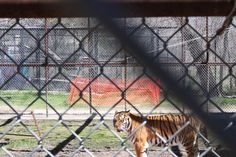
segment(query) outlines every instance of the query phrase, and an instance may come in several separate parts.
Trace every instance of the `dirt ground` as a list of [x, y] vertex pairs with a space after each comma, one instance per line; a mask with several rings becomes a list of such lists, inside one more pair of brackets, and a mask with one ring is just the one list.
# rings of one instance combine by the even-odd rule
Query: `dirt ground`
[[[129, 153], [125, 151], [121, 151], [121, 152], [117, 154], [118, 150], [108, 149], [102, 149], [98, 150], [92, 150], [92, 156], [87, 153], [83, 151], [78, 153], [73, 156], [75, 157], [125, 157], [130, 157]], [[68, 121], [76, 119], [80, 119], [83, 120], [88, 118], [90, 114], [89, 115], [88, 110], [81, 110], [77, 111], [73, 110], [73, 111], [68, 112], [68, 114], [64, 116], [63, 115], [63, 119], [67, 119]], [[45, 112], [40, 110], [35, 110], [34, 112], [37, 120], [57, 120], [58, 116], [49, 112], [49, 116], [45, 118]], [[150, 150], [148, 153], [148, 157], [158, 157], [156, 156], [163, 157], [171, 157], [170, 153], [166, 152], [161, 155], [159, 155], [161, 149], [156, 149], [154, 150]], [[16, 157], [22, 157], [29, 156], [30, 152], [26, 150], [27, 151], [21, 150], [23, 151], [11, 151], [12, 154]], [[62, 157], [67, 157], [72, 156], [73, 151], [76, 151], [73, 149], [69, 149], [55, 156]], [[38, 152], [32, 155], [34, 157], [45, 157], [47, 154], [44, 152]], [[112, 112], [108, 114], [105, 118], [106, 120], [110, 120], [113, 118], [114, 114], [114, 110], [112, 110]], [[24, 120], [32, 120], [32, 116], [29, 112], [29, 114], [25, 114], [22, 118]], [[7, 119], [13, 116], [11, 115], [13, 114], [7, 114], [7, 112], [4, 113], [6, 114], [2, 115], [1, 114], [1, 119]], [[165, 108], [165, 110], [160, 110], [163, 112], [161, 113], [166, 113], [170, 112], [170, 109]], [[147, 108], [145, 108], [141, 111], [146, 113], [151, 110]], [[4, 156], [9, 157], [6, 153], [5, 154], [0, 156], [6, 157]], [[228, 155], [222, 155], [222, 157], [231, 157]], [[104, 113], [108, 110], [101, 110], [103, 109], [99, 110]], [[99, 119], [101, 117], [97, 116], [96, 115], [95, 119]]]
[[[87, 153], [85, 152], [81, 152], [76, 154], [75, 153], [73, 157], [133, 157], [127, 152], [125, 151], [121, 151], [119, 154], [115, 154], [119, 151], [115, 150], [110, 150], [112, 151], [92, 151], [92, 155], [90, 155]], [[172, 156], [169, 152], [165, 152], [160, 155], [159, 153], [161, 153], [158, 151], [150, 150], [148, 153], [148, 157], [172, 157]], [[228, 150], [222, 150], [217, 153], [221, 156], [219, 157], [235, 157], [234, 153]], [[12, 154], [16, 157], [24, 157], [29, 155], [29, 152], [25, 153], [27, 152], [16, 152]], [[70, 151], [66, 152], [62, 152], [59, 154], [55, 156], [57, 157], [71, 157], [72, 155]], [[47, 154], [44, 152], [40, 153], [36, 153], [31, 156], [33, 157], [45, 157]], [[217, 156], [210, 152], [203, 157], [215, 157]], [[1, 157], [9, 157], [9, 155], [5, 155]]]
[[[117, 153], [116, 155], [117, 151], [95, 151], [97, 152], [92, 152], [92, 155], [89, 155], [89, 154], [85, 152], [81, 152], [79, 153], [74, 155], [73, 157], [132, 157], [130, 154], [124, 151], [121, 151], [118, 155]], [[173, 157], [170, 153], [166, 152], [160, 155], [159, 154], [157, 151], [149, 151], [148, 153], [148, 157]], [[219, 157], [235, 157], [234, 152], [227, 150], [222, 150], [217, 153], [221, 156]], [[25, 157], [30, 155], [28, 153], [20, 152], [17, 152], [13, 153], [14, 157]], [[57, 155], [55, 156], [57, 157], [72, 157], [71, 153], [69, 152], [63, 152], [65, 153], [61, 153]], [[44, 153], [36, 153], [31, 157], [44, 157], [48, 154]], [[207, 154], [203, 157], [215, 157], [217, 156], [212, 153], [211, 152]], [[4, 155], [0, 157], [9, 157], [9, 155]]]
[[[112, 151], [96, 151], [92, 152], [92, 155], [96, 157], [131, 157], [131, 156], [128, 152], [124, 151], [121, 151], [121, 152], [117, 154], [118, 151], [112, 150], [114, 151], [110, 150]], [[74, 156], [72, 157], [88, 157], [92, 156], [90, 155], [86, 152], [79, 152], [81, 153], [74, 154]], [[17, 152], [12, 154], [16, 157], [21, 157], [28, 156], [29, 154], [25, 152]], [[63, 152], [55, 156], [59, 157], [68, 157], [72, 156], [71, 152]], [[148, 153], [148, 157], [157, 157], [157, 154], [160, 154], [156, 151], [149, 151]], [[41, 153], [36, 153], [32, 156], [35, 157], [45, 157], [47, 154], [43, 152]], [[159, 156], [160, 157], [173, 157], [167, 152], [164, 153]], [[8, 157], [8, 155], [7, 155], [3, 157]]]

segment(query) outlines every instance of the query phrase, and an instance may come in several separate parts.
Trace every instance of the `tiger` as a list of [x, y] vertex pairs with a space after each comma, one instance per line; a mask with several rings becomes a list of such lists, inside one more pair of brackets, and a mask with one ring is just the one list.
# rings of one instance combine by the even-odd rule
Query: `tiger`
[[[117, 132], [127, 132], [129, 136], [128, 136], [134, 146], [137, 157], [147, 157], [147, 153], [149, 145], [156, 145], [160, 147], [170, 147], [173, 152], [176, 147], [179, 149], [175, 150], [177, 152], [174, 152], [176, 156], [180, 156], [195, 157], [197, 154], [198, 145], [197, 142], [197, 138], [198, 134], [197, 133], [202, 125], [201, 121], [196, 117], [187, 117], [181, 114], [166, 114], [154, 116], [150, 116], [142, 117], [138, 115], [133, 114], [129, 111], [122, 111], [118, 112], [116, 111], [114, 115], [113, 124]], [[144, 121], [145, 119], [146, 121], [145, 125], [140, 126]], [[187, 122], [192, 125], [187, 125], [186, 124]], [[182, 127], [185, 125], [187, 127]], [[180, 152], [181, 148], [183, 150]]]

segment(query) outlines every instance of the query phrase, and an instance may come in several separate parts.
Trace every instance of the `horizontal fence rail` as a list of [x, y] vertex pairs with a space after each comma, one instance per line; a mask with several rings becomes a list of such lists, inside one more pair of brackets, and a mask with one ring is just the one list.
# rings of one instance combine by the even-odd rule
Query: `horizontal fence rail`
[[[161, 16], [225, 16], [229, 14], [232, 9], [234, 0], [151, 0], [147, 1], [143, 0], [103, 0], [104, 5], [117, 7], [121, 8], [125, 12], [112, 16], [127, 17], [135, 17], [146, 16], [150, 17]], [[78, 8], [78, 2], [83, 2], [83, 0], [69, 0], [65, 1], [61, 0], [11, 0], [13, 1], [2, 0], [0, 3], [0, 17], [77, 17], [96, 16], [96, 14], [91, 12], [85, 12]]]

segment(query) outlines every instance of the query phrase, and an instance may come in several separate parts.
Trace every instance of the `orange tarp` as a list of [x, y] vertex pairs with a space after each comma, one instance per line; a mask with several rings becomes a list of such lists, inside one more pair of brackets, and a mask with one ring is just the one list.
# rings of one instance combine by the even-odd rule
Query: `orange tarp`
[[[72, 104], [78, 99], [80, 94], [79, 93], [78, 89], [83, 90], [83, 98], [89, 100], [90, 93], [89, 93], [91, 90], [91, 96], [92, 104], [95, 105], [112, 105], [122, 98], [122, 91], [123, 91], [127, 88], [128, 88], [125, 93], [125, 98], [132, 103], [141, 105], [142, 104], [152, 104], [154, 105], [160, 102], [160, 89], [154, 82], [149, 79], [143, 78], [144, 79], [134, 80], [128, 80], [125, 82], [121, 79], [112, 79], [110, 82], [108, 79], [104, 78], [99, 78], [92, 81], [91, 79], [87, 78], [82, 78], [78, 76], [78, 77], [74, 79], [70, 85], [70, 91], [68, 99], [68, 104]], [[90, 85], [89, 82], [93, 82]]]

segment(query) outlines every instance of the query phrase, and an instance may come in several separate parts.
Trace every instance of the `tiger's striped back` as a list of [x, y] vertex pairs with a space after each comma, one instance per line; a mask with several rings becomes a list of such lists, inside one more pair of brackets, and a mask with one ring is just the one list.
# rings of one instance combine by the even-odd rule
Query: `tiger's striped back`
[[[143, 154], [146, 150], [149, 145], [165, 146], [168, 145], [172, 146], [173, 145], [180, 145], [184, 148], [186, 152], [188, 157], [193, 157], [196, 153], [196, 147], [197, 147], [196, 143], [197, 135], [196, 131], [199, 131], [201, 124], [201, 122], [195, 117], [188, 118], [180, 114], [176, 115], [172, 114], [168, 114], [156, 116], [148, 116], [144, 118], [140, 116], [133, 114], [128, 111], [122, 111], [116, 113], [114, 117], [114, 125], [117, 131], [126, 131], [131, 135], [130, 140], [134, 144], [136, 151], [137, 156], [141, 156], [137, 154]], [[136, 148], [137, 146], [141, 147], [140, 149]], [[141, 126], [144, 121], [145, 125]]]

